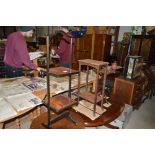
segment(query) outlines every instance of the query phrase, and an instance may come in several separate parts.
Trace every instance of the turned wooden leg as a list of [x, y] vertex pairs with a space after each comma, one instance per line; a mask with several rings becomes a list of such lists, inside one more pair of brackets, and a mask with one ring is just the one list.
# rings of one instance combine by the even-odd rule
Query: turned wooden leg
[[16, 120], [16, 128], [19, 129], [21, 128], [20, 119], [18, 117]]
[[5, 125], [4, 123], [0, 123], [0, 129], [4, 129]]
[[37, 117], [40, 116], [41, 112], [41, 107], [39, 105], [37, 108]]

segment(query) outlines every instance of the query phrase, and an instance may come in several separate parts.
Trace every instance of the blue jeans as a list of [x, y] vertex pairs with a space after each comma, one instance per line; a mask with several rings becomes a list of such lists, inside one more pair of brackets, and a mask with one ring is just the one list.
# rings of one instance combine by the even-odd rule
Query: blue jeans
[[19, 77], [23, 75], [22, 72], [22, 68], [15, 68], [8, 65], [5, 65], [6, 75], [9, 79], [10, 78]]
[[62, 64], [61, 67], [65, 67], [69, 68], [70, 67], [69, 64]]

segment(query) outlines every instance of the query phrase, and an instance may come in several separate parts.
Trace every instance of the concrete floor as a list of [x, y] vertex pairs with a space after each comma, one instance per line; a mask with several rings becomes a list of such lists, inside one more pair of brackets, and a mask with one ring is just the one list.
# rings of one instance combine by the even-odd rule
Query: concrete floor
[[138, 110], [133, 111], [129, 121], [126, 127], [124, 128], [129, 129], [155, 129], [155, 96], [150, 100], [151, 99], [145, 100], [145, 101]]
[[[134, 110], [131, 115], [129, 120], [127, 124], [124, 128], [125, 129], [155, 129], [155, 96], [153, 97], [151, 98], [153, 99], [148, 99], [142, 104], [138, 110]], [[101, 127], [97, 127], [97, 129], [109, 129], [104, 126], [99, 126]], [[88, 128], [91, 129], [95, 129], [93, 128]]]

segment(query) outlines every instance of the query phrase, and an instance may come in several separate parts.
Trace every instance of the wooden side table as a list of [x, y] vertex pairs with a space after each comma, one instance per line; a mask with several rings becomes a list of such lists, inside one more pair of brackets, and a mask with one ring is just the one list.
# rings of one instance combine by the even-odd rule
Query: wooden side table
[[[87, 101], [88, 101], [93, 104], [94, 104], [93, 110], [93, 114], [95, 117], [96, 107], [97, 103], [101, 102], [101, 106], [103, 110], [103, 101], [105, 93], [105, 85], [106, 81], [107, 73], [108, 62], [98, 61], [89, 59], [85, 59], [83, 60], [79, 60], [79, 71], [78, 88], [78, 96], [79, 94], [78, 100], [78, 104], [81, 97], [83, 99]], [[88, 91], [88, 83], [89, 73], [89, 69], [90, 67], [94, 68], [96, 71], [97, 76], [96, 74], [95, 90], [94, 94]], [[80, 76], [81, 68], [82, 66], [86, 66], [87, 67], [86, 80], [86, 91], [81, 93], [80, 90], [80, 78], [81, 80]], [[99, 85], [98, 86], [99, 78], [99, 74], [101, 70], [104, 70], [103, 86], [102, 91], [102, 95], [99, 96], [97, 93], [98, 93], [98, 89]]]

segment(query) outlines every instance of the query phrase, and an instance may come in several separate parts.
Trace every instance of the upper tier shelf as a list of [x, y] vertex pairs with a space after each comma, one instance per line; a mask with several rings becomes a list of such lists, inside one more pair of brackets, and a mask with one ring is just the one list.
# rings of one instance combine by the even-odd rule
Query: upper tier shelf
[[90, 66], [95, 68], [101, 66], [106, 66], [110, 63], [106, 62], [100, 61], [89, 59], [86, 59], [82, 60], [78, 60], [81, 65], [85, 65]]
[[54, 67], [56, 68], [51, 68], [49, 71], [49, 75], [52, 75], [56, 77], [62, 77], [71, 75], [76, 74], [80, 73], [79, 72], [79, 71], [64, 67]]

